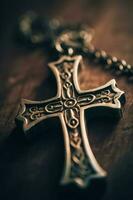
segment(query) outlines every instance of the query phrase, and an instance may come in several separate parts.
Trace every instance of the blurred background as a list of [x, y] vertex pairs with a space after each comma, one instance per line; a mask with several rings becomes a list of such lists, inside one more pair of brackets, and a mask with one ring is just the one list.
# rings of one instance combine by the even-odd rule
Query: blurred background
[[[66, 0], [68, 1], [62, 0], [18, 0], [20, 1], [15, 0], [9, 1], [11, 0], [0, 0], [0, 33], [1, 49], [3, 52], [7, 44], [9, 49], [11, 40], [9, 39], [11, 36], [19, 16], [25, 13], [26, 11], [33, 10], [43, 17], [54, 18], [52, 17], [63, 18], [67, 22], [71, 21], [72, 22], [87, 22], [95, 28], [97, 41], [97, 45], [105, 48], [110, 51], [113, 45], [121, 46], [122, 50], [124, 48], [124, 57], [130, 59], [126, 54], [126, 50], [128, 51], [129, 48], [131, 48], [129, 44], [127, 44], [126, 37], [124, 37], [124, 44], [125, 48], [123, 46], [123, 39], [121, 33], [121, 37], [117, 38], [117, 33], [121, 30], [123, 34], [127, 33], [127, 35], [132, 32], [132, 27], [126, 22], [132, 19], [132, 9], [133, 5], [132, 1], [128, 0], [127, 1], [123, 0], [91, 0]], [[104, 38], [107, 39], [109, 44], [113, 44], [109, 47], [105, 47], [107, 46], [101, 43], [105, 42], [101, 40]], [[115, 44], [111, 43], [115, 40]], [[4, 51], [1, 55], [4, 56]]]
[[[14, 120], [17, 113], [18, 106], [22, 97], [34, 100], [46, 98], [55, 95], [55, 89], [54, 89], [55, 83], [53, 79], [49, 79], [46, 56], [42, 50], [38, 50], [34, 52], [22, 49], [21, 46], [17, 45], [14, 39], [14, 33], [19, 17], [27, 11], [34, 11], [43, 17], [50, 18], [63, 18], [64, 22], [71, 22], [75, 23], [79, 22], [83, 22], [87, 23], [94, 28], [95, 32], [93, 40], [93, 44], [98, 48], [105, 50], [110, 54], [119, 58], [124, 59], [129, 63], [133, 63], [133, 0], [38, 0], [0, 0], [0, 199], [5, 200], [12, 199], [16, 200], [39, 199], [53, 200], [58, 198], [54, 197], [61, 173], [63, 164], [63, 143], [61, 134], [58, 134], [58, 122], [54, 131], [50, 129], [44, 131], [54, 134], [50, 137], [41, 139], [29, 145], [20, 135], [16, 127]], [[113, 131], [111, 122], [106, 122], [92, 121], [89, 131], [93, 133], [89, 138], [93, 152], [100, 163], [107, 171], [109, 175], [107, 190], [102, 200], [133, 200], [133, 194], [133, 138], [132, 134], [133, 130], [133, 107], [132, 84], [127, 83], [123, 78], [117, 77], [101, 69], [95, 74], [92, 67], [88, 67], [81, 74], [79, 79], [83, 89], [96, 87], [106, 83], [109, 79], [116, 78], [119, 86], [122, 90], [126, 91], [127, 102], [124, 111], [124, 117]], [[84, 198], [93, 200], [93, 194], [89, 195]], [[78, 199], [72, 196], [65, 199], [70, 199]], [[61, 199], [66, 198], [63, 192]], [[51, 172], [49, 177], [49, 171]], [[94, 188], [94, 192], [97, 193]]]

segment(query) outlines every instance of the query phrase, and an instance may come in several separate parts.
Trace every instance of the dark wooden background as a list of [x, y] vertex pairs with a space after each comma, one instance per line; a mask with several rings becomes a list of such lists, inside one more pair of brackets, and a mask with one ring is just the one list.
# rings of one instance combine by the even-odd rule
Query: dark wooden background
[[[13, 38], [14, 29], [19, 16], [28, 10], [33, 10], [45, 17], [63, 17], [67, 22], [71, 21], [76, 22], [80, 21], [87, 22], [93, 25], [96, 33], [93, 42], [96, 46], [105, 50], [109, 53], [120, 58], [124, 59], [129, 63], [133, 63], [133, 1], [129, 0], [120, 0], [116, 1], [102, 0], [69, 0], [65, 1], [57, 0], [51, 0], [47, 1], [43, 0], [15, 0], [1, 0], [0, 3], [0, 199], [3, 200], [13, 199], [18, 200], [26, 200], [30, 199], [34, 200], [49, 199], [77, 199], [77, 196], [69, 191], [60, 194], [58, 184], [62, 172], [64, 155], [63, 140], [61, 129], [59, 121], [52, 120], [44, 123], [44, 129], [39, 128], [35, 130], [37, 137], [31, 141], [27, 141], [20, 130], [16, 128], [14, 120], [18, 110], [18, 106], [22, 97], [33, 100], [45, 99], [56, 94], [55, 81], [52, 77], [52, 73], [48, 69], [46, 57], [41, 49], [29, 51], [16, 44]], [[102, 200], [133, 200], [133, 84], [129, 83], [122, 77], [116, 77], [101, 69], [86, 64], [85, 68], [79, 75], [79, 80], [81, 88], [85, 89], [92, 88], [102, 85], [112, 78], [116, 78], [119, 88], [125, 91], [126, 95], [126, 103], [123, 112], [123, 118], [116, 123], [107, 119], [96, 119], [92, 121], [87, 120], [88, 131], [88, 135], [92, 149], [98, 161], [108, 173], [107, 188]], [[94, 187], [92, 193], [88, 192], [84, 198], [94, 200], [93, 194], [96, 194], [98, 190]], [[69, 192], [70, 197], [66, 197]], [[49, 124], [53, 124], [52, 128]]]

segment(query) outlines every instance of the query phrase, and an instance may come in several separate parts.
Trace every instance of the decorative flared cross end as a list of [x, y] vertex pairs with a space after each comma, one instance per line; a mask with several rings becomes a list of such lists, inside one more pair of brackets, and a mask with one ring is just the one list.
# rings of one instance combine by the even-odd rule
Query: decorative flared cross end
[[76, 56], [72, 57], [68, 56], [62, 56], [57, 62], [53, 62], [49, 64], [50, 67], [54, 73], [57, 80], [57, 95], [53, 98], [49, 99], [45, 101], [36, 101], [22, 100], [21, 107], [17, 119], [18, 121], [22, 122], [23, 129], [26, 134], [28, 134], [28, 130], [43, 120], [53, 117], [58, 117], [61, 121], [64, 136], [65, 144], [65, 157], [64, 172], [61, 180], [61, 184], [66, 185], [71, 183], [75, 184], [81, 188], [86, 188], [89, 184], [91, 179], [103, 178], [106, 176], [106, 172], [100, 167], [95, 158], [91, 150], [89, 143], [85, 126], [85, 118], [84, 113], [87, 111], [90, 116], [94, 116], [94, 114], [100, 115], [104, 115], [121, 116], [121, 103], [124, 102], [124, 92], [117, 88], [115, 80], [111, 80], [106, 84], [100, 87], [93, 89], [89, 90], [81, 91], [78, 84], [77, 75], [78, 67], [81, 60], [81, 56]]

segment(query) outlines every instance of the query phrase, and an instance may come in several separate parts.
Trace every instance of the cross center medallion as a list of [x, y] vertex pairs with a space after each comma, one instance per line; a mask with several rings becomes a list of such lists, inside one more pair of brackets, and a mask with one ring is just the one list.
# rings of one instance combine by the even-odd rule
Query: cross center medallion
[[59, 117], [60, 121], [61, 121], [65, 144], [65, 155], [64, 172], [61, 180], [61, 184], [66, 185], [71, 183], [75, 184], [81, 188], [86, 188], [89, 184], [91, 179], [98, 178], [102, 178], [106, 176], [106, 172], [100, 167], [94, 156], [90, 147], [87, 135], [85, 124], [85, 111], [87, 111], [92, 115], [96, 114], [100, 115], [104, 114], [117, 115], [121, 115], [121, 102], [124, 97], [124, 92], [117, 88], [116, 85], [115, 80], [111, 80], [106, 84], [100, 87], [93, 89], [89, 90], [81, 91], [78, 84], [77, 75], [78, 67], [80, 62], [82, 58], [81, 56], [76, 56], [72, 57], [68, 56], [62, 56], [58, 61], [50, 63], [49, 65], [53, 72], [56, 78], [57, 82], [57, 95], [53, 98], [43, 101], [31, 101], [23, 99], [19, 113], [17, 119], [22, 122], [24, 132], [27, 133], [28, 130], [43, 120], [53, 117]]

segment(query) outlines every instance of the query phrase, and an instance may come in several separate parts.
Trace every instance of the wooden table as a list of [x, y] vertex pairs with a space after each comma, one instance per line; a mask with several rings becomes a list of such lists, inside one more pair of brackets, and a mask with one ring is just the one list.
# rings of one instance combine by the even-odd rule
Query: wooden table
[[[129, 0], [126, 1], [122, 0], [114, 1], [102, 0], [98, 1], [94, 0], [71, 0], [63, 1], [59, 0], [51, 1], [38, 1], [24, 0], [16, 1], [2, 0], [0, 11], [1, 18], [0, 47], [0, 199], [3, 200], [13, 199], [17, 200], [38, 199], [77, 199], [78, 197], [69, 192], [70, 196], [68, 198], [65, 192], [58, 196], [58, 184], [61, 174], [63, 166], [64, 150], [62, 132], [59, 120], [48, 120], [45, 124], [44, 128], [39, 128], [35, 130], [39, 136], [31, 141], [26, 140], [21, 130], [16, 127], [14, 120], [22, 97], [33, 100], [41, 100], [54, 96], [56, 92], [55, 81], [52, 74], [47, 65], [47, 58], [42, 49], [28, 50], [15, 42], [13, 35], [15, 27], [18, 17], [26, 11], [32, 9], [45, 17], [62, 17], [68, 22], [77, 22], [81, 21], [90, 23], [95, 28], [95, 35], [93, 42], [96, 46], [119, 58], [124, 59], [129, 63], [133, 63], [133, 41], [132, 37], [133, 31], [133, 2]], [[87, 120], [88, 134], [92, 149], [98, 161], [108, 173], [107, 188], [102, 200], [133, 200], [133, 104], [133, 83], [128, 83], [123, 77], [119, 77], [103, 70], [102, 68], [86, 64], [84, 69], [79, 73], [79, 81], [82, 89], [90, 89], [104, 84], [110, 79], [115, 78], [120, 89], [124, 90], [126, 94], [126, 103], [123, 110], [123, 118], [116, 123], [107, 119], [96, 119], [91, 121]], [[93, 195], [88, 192], [84, 198], [94, 200]], [[94, 194], [98, 191], [94, 189]], [[52, 127], [49, 125], [53, 123]]]

